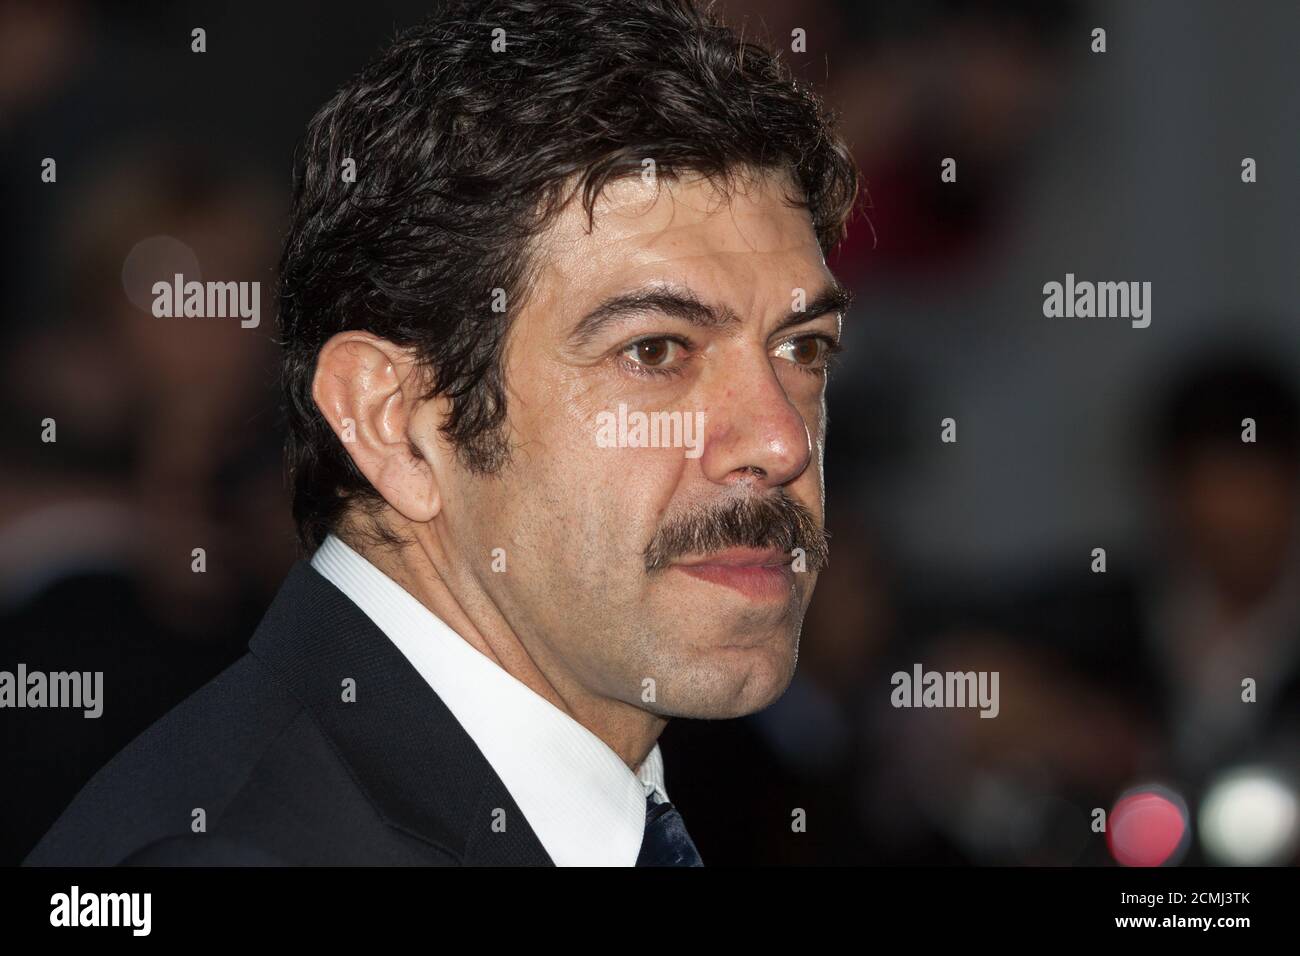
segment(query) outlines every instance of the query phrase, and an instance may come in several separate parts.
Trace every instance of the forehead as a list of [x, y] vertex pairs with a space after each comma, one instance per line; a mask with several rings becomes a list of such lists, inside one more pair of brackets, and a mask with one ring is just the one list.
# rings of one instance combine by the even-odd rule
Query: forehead
[[828, 275], [808, 210], [790, 205], [791, 181], [781, 173], [747, 175], [727, 193], [705, 177], [660, 178], [656, 186], [635, 175], [608, 183], [594, 205], [591, 230], [581, 202], [571, 201], [538, 240], [536, 298], [553, 314], [557, 301], [568, 314], [583, 304], [651, 279], [674, 278], [702, 292], [725, 296], [742, 292], [747, 299], [771, 293], [787, 300], [791, 286], [812, 286]]

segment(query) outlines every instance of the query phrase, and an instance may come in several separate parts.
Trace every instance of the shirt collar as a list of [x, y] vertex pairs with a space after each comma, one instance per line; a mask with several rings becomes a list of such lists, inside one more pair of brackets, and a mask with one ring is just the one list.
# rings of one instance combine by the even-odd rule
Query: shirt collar
[[312, 558], [311, 565], [362, 610], [385, 633], [455, 716], [501, 779], [556, 865], [635, 865], [644, 832], [647, 797], [667, 801], [661, 752], [657, 743], [635, 773], [601, 739], [473, 647], [409, 593], [336, 536], [330, 534]]

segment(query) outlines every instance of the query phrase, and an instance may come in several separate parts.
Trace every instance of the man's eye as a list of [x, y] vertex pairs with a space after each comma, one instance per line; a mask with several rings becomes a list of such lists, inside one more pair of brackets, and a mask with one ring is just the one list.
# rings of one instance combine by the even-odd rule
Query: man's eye
[[796, 365], [810, 369], [823, 367], [836, 347], [833, 341], [822, 335], [811, 335], [790, 340], [777, 347], [777, 354]]
[[632, 343], [624, 349], [623, 354], [639, 365], [653, 368], [670, 364], [671, 360], [677, 358], [680, 350], [680, 343], [666, 338], [651, 338]]

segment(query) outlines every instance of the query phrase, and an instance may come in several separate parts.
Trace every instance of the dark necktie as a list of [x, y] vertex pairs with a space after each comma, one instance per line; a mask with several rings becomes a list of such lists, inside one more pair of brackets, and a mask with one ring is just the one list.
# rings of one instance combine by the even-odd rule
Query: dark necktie
[[655, 803], [652, 796], [648, 796], [645, 833], [636, 866], [703, 866], [701, 858], [685, 827], [681, 814], [671, 802]]

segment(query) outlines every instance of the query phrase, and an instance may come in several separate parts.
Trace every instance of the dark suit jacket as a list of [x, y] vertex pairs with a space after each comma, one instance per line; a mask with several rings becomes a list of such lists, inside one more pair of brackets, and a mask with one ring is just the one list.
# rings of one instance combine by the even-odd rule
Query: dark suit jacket
[[[26, 859], [26, 865], [367, 865], [549, 865], [553, 864], [510, 794], [467, 733], [416, 670], [367, 616], [305, 561], [296, 564], [251, 640], [246, 654], [138, 737], [93, 777]], [[196, 808], [205, 811], [207, 832], [191, 832]], [[344, 702], [344, 680], [355, 680], [355, 702]], [[112, 687], [105, 687], [105, 707], [112, 706]]]

